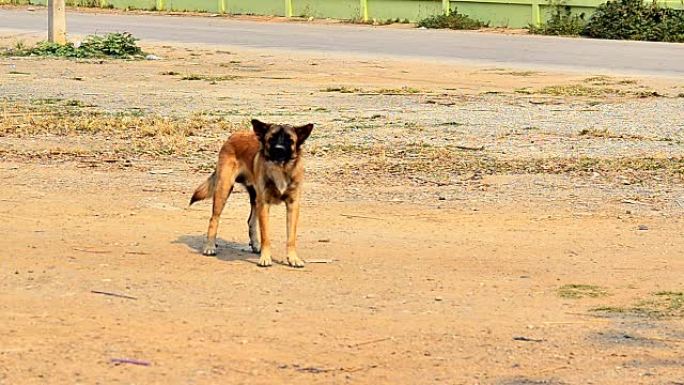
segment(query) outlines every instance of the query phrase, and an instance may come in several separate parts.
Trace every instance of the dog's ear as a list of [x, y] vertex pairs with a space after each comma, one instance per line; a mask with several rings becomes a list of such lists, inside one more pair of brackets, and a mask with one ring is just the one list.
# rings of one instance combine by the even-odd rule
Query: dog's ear
[[253, 119], [252, 118], [251, 123], [253, 127], [253, 130], [257, 136], [262, 140], [272, 125], [267, 123], [262, 122], [257, 119]]
[[314, 127], [314, 125], [310, 123], [310, 124], [295, 127], [295, 131], [297, 136], [297, 147], [301, 146], [307, 138], [308, 138]]

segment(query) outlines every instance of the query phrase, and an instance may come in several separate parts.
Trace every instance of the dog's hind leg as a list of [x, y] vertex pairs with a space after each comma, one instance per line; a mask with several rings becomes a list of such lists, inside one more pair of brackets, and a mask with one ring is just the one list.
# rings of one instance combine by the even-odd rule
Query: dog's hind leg
[[221, 167], [217, 168], [217, 175], [216, 186], [213, 195], [213, 200], [212, 215], [209, 224], [206, 243], [203, 248], [203, 255], [216, 255], [216, 238], [220, 216], [224, 208], [225, 204], [233, 189], [237, 173], [237, 168], [235, 162], [230, 162]]
[[253, 253], [259, 253], [260, 249], [260, 244], [257, 231], [257, 215], [256, 194], [256, 190], [251, 186], [245, 186], [249, 194], [251, 208], [248, 220], [249, 235], [250, 241], [250, 246]]

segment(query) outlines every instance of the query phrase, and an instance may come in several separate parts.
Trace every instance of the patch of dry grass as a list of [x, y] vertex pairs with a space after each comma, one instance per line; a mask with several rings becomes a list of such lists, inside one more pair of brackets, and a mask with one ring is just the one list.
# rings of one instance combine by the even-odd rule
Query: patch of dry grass
[[558, 296], [562, 298], [573, 299], [578, 299], [587, 297], [592, 298], [607, 296], [608, 292], [604, 289], [600, 287], [595, 285], [579, 284], [568, 284], [560, 287], [557, 292]]
[[484, 174], [560, 174], [598, 172], [603, 173], [614, 173], [624, 171], [640, 173], [662, 173], [678, 178], [684, 177], [684, 157], [634, 157], [614, 158], [570, 157], [505, 159], [489, 154], [464, 150], [452, 146], [436, 147], [424, 144], [416, 144], [402, 147], [381, 145], [375, 146], [342, 145], [310, 146], [310, 152], [317, 156], [347, 156], [355, 160], [337, 170], [340, 175], [352, 174], [356, 172], [372, 172], [387, 175], [409, 177], [417, 175], [429, 176], [433, 180], [445, 181], [458, 175], [473, 172]]
[[608, 95], [619, 95], [623, 93], [622, 91], [613, 88], [599, 87], [592, 87], [576, 84], [572, 84], [570, 85], [564, 85], [548, 86], [541, 89], [536, 93], [548, 95], [559, 96], [591, 97], [596, 97]]
[[601, 313], [608, 316], [631, 316], [657, 319], [670, 318], [684, 318], [684, 292], [679, 291], [661, 291], [652, 294], [650, 298], [638, 301], [632, 305], [626, 306], [604, 306], [591, 309], [594, 312]]
[[421, 90], [412, 87], [404, 86], [400, 88], [385, 88], [374, 90], [367, 90], [355, 87], [339, 86], [329, 87], [320, 90], [320, 92], [330, 92], [347, 93], [362, 94], [395, 95], [408, 95], [421, 93]]
[[194, 136], [233, 132], [245, 126], [230, 122], [221, 117], [196, 114], [186, 117], [166, 117], [155, 115], [145, 115], [126, 113], [110, 113], [84, 108], [87, 104], [72, 100], [49, 100], [46, 105], [43, 100], [35, 104], [7, 102], [0, 103], [0, 136], [23, 137], [45, 135], [67, 136], [84, 135], [108, 140], [115, 139], [126, 142], [127, 146], [121, 146], [120, 151], [133, 153], [157, 155], [180, 155], [187, 154], [193, 144], [187, 138]]

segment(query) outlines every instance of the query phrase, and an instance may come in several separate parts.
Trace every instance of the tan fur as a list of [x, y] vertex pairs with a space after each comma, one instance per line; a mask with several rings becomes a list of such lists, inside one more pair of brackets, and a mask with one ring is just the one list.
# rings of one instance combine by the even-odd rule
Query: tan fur
[[[297, 126], [267, 124], [253, 119], [254, 132], [239, 132], [231, 135], [221, 148], [216, 170], [208, 179], [199, 186], [192, 196], [190, 204], [207, 198], [211, 195], [213, 199], [213, 207], [206, 242], [203, 249], [204, 255], [216, 255], [216, 237], [220, 215], [236, 181], [245, 185], [250, 193], [251, 211], [248, 219], [250, 243], [254, 252], [260, 251], [259, 266], [268, 266], [272, 264], [268, 214], [271, 205], [285, 202], [287, 209], [287, 262], [293, 267], [303, 267], [303, 262], [296, 254], [296, 235], [299, 211], [299, 201], [304, 174], [301, 146], [313, 129], [313, 125]], [[276, 161], [272, 154], [271, 142], [275, 135], [280, 138], [289, 138], [289, 157], [282, 161]], [[256, 223], [259, 222], [260, 242], [256, 238]], [[286, 147], [280, 142], [281, 148]]]

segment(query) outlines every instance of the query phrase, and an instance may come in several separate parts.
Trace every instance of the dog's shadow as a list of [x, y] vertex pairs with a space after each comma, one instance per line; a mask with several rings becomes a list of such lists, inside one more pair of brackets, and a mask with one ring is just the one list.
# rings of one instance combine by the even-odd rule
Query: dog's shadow
[[[255, 264], [257, 263], [258, 255], [253, 253], [249, 245], [226, 241], [220, 238], [217, 238], [217, 253], [214, 257], [223, 261], [243, 261]], [[194, 251], [201, 255], [206, 237], [205, 235], [183, 235], [178, 237], [173, 243], [178, 244], [184, 244]]]

